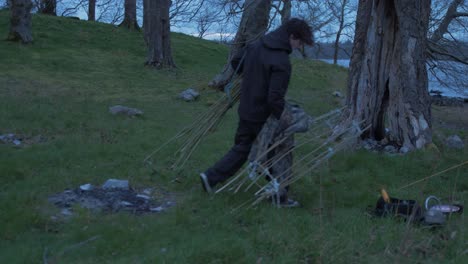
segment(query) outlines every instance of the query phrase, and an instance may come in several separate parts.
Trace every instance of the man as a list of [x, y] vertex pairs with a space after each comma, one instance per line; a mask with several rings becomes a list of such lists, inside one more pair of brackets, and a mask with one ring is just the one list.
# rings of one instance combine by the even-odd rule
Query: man
[[[313, 45], [311, 29], [305, 21], [293, 18], [274, 31], [264, 36], [246, 47], [243, 55], [233, 58], [232, 62], [233, 68], [243, 72], [240, 100], [238, 111], [239, 117], [239, 122], [235, 137], [235, 144], [226, 155], [205, 172], [200, 174], [202, 185], [205, 191], [212, 192], [215, 185], [228, 179], [238, 171], [246, 161], [253, 143], [270, 115], [279, 120], [285, 107], [285, 98], [291, 74], [291, 66], [289, 56], [293, 49], [300, 49], [304, 44]], [[237, 67], [241, 60], [241, 65]]]

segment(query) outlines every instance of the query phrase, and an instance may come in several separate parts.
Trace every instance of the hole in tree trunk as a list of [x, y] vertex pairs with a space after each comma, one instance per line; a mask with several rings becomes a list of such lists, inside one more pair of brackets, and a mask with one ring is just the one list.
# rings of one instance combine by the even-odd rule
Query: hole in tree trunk
[[385, 130], [385, 119], [387, 112], [389, 101], [389, 94], [388, 83], [388, 79], [385, 86], [385, 90], [381, 105], [380, 110], [377, 117], [377, 120], [375, 128], [375, 139], [379, 141], [385, 138], [386, 133]]

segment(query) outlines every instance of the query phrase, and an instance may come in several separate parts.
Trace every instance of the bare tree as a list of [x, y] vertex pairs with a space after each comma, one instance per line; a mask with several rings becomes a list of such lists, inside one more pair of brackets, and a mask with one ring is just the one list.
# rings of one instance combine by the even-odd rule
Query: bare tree
[[366, 1], [359, 1], [353, 52], [349, 71], [347, 105], [349, 113], [344, 124], [354, 122], [368, 129], [363, 133], [363, 137], [376, 140], [388, 139], [395, 144], [408, 150], [419, 149], [432, 141], [430, 98], [428, 92], [428, 82], [426, 68], [426, 57], [427, 37], [431, 0], [402, 0], [386, 1], [374, 0]]
[[40, 13], [50, 15], [56, 16], [57, 15], [56, 12], [57, 0], [41, 0], [40, 8], [39, 9]]
[[89, 0], [88, 7], [88, 21], [95, 21], [96, 17], [95, 18], [96, 6], [96, 0]]
[[429, 42], [428, 49], [429, 59], [428, 63], [431, 74], [432, 81], [445, 87], [446, 89], [451, 90], [458, 94], [468, 96], [468, 78], [464, 77], [468, 75], [468, 44], [466, 40], [466, 36], [468, 32], [468, 1], [464, 0], [450, 0], [452, 1], [433, 0], [432, 12], [430, 24], [430, 33], [428, 37]]
[[344, 30], [348, 28], [352, 27], [355, 22], [354, 20], [350, 19], [350, 15], [356, 11], [350, 0], [328, 0], [328, 5], [334, 18], [335, 18], [338, 25], [335, 39], [334, 43], [334, 47], [333, 62], [336, 66], [340, 47], [340, 41]]
[[31, 12], [32, 4], [30, 0], [12, 0], [10, 4], [11, 4], [10, 13], [11, 11], [10, 24], [10, 30], [8, 35], [7, 40], [14, 41], [20, 41], [24, 44], [31, 43], [33, 40], [31, 30], [32, 26], [31, 17]]
[[214, 78], [209, 84], [209, 86], [218, 89], [223, 89], [224, 87], [229, 81], [234, 72], [230, 63], [233, 56], [238, 53], [246, 45], [251, 42], [256, 40], [265, 33], [269, 24], [271, 5], [271, 0], [245, 0], [241, 21], [237, 32], [232, 44], [227, 62], [222, 71], [217, 75]]
[[137, 11], [136, 13], [137, 7], [136, 0], [125, 0], [125, 8], [124, 19], [120, 25], [118, 26], [122, 27], [126, 27], [124, 28], [139, 30], [139, 26], [137, 22]]
[[170, 0], [144, 0], [144, 12], [143, 23], [145, 40], [148, 47], [148, 53], [145, 65], [152, 66], [158, 68], [169, 68], [176, 67], [172, 57], [170, 38], [170, 21], [169, 16]]

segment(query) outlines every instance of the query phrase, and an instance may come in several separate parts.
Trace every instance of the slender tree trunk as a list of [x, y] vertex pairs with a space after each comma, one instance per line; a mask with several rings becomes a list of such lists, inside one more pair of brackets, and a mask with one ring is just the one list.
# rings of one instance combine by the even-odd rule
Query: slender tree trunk
[[260, 37], [263, 36], [267, 29], [269, 20], [269, 16], [271, 8], [271, 0], [245, 0], [245, 8], [241, 18], [241, 22], [231, 47], [227, 62], [221, 72], [217, 75], [214, 78], [209, 84], [210, 87], [222, 90], [229, 81], [234, 72], [230, 63], [232, 57], [240, 51], [247, 44], [256, 40]]
[[144, 35], [148, 48], [148, 52], [146, 65], [158, 68], [170, 68], [175, 66], [172, 56], [170, 37], [170, 28], [169, 9], [171, 2], [170, 0], [144, 0]]
[[340, 7], [340, 12], [338, 15], [339, 21], [339, 25], [334, 45], [334, 52], [333, 61], [335, 65], [337, 64], [339, 49], [340, 40], [342, 32], [344, 28], [345, 18], [345, 10], [348, 3], [348, 0], [341, 0]]
[[392, 142], [408, 150], [419, 149], [432, 142], [430, 97], [428, 91], [428, 84], [426, 68], [426, 56], [427, 34], [431, 0], [361, 0], [359, 6], [353, 52], [349, 71], [347, 104], [349, 115], [345, 123], [354, 122], [360, 123], [362, 127], [371, 127], [363, 133], [364, 138], [380, 140], [386, 137]]
[[95, 21], [95, 16], [96, 4], [96, 0], [89, 0], [88, 9], [88, 21]]
[[280, 11], [281, 19], [281, 23], [284, 24], [291, 19], [291, 15], [292, 5], [291, 0], [282, 0], [283, 4], [283, 8]]
[[125, 0], [125, 4], [124, 6], [125, 8], [124, 19], [120, 25], [118, 26], [122, 27], [126, 27], [124, 28], [139, 30], [139, 26], [137, 22], [136, 7], [136, 0]]
[[11, 11], [10, 26], [10, 31], [7, 40], [14, 41], [20, 41], [24, 44], [31, 43], [33, 40], [31, 30], [32, 27], [31, 14], [30, 12], [32, 7], [32, 3], [31, 0], [14, 0], [10, 2], [11, 6], [10, 11]]
[[49, 15], [56, 16], [56, 4], [57, 0], [41, 0], [41, 4], [40, 13]]

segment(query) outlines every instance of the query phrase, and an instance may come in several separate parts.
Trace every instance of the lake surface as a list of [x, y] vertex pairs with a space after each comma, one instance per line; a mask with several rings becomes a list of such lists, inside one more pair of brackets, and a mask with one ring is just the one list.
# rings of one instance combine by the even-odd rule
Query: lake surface
[[[453, 70], [454, 74], [447, 74], [437, 68], [437, 67], [430, 70], [428, 65], [429, 91], [440, 91], [442, 96], [453, 97], [468, 98], [468, 87], [465, 86], [468, 84], [468, 66], [463, 64], [450, 61], [440, 61], [437, 66], [441, 67], [444, 66], [450, 66]], [[350, 59], [342, 60], [337, 60], [337, 64], [344, 67], [349, 68]], [[329, 59], [320, 59], [320, 60], [328, 63], [333, 64], [333, 60]], [[439, 81], [443, 79], [443, 83]]]

